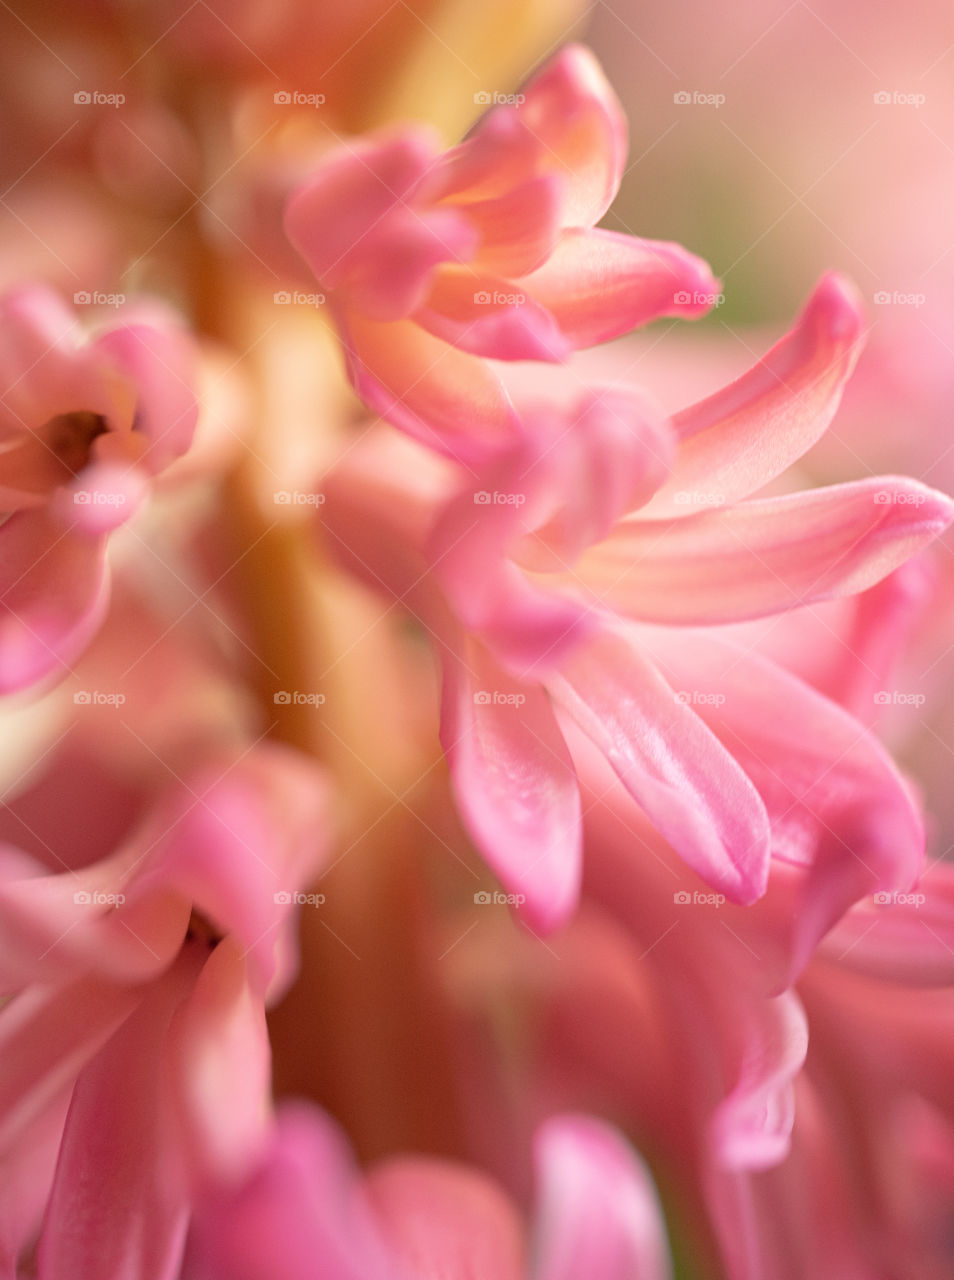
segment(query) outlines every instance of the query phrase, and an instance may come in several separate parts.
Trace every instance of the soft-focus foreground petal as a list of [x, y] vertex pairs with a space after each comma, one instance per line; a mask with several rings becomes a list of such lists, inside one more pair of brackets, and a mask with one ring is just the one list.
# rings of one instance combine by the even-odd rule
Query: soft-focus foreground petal
[[182, 1145], [197, 1181], [223, 1186], [242, 1180], [265, 1146], [270, 1118], [271, 1055], [264, 1006], [247, 979], [247, 962], [235, 940], [228, 937], [219, 942], [207, 960], [193, 990], [174, 1017], [170, 1031], [169, 1071], [178, 1109]]
[[954, 516], [954, 503], [945, 496], [912, 480], [882, 477], [776, 498], [752, 501], [675, 520], [628, 519], [620, 523], [606, 541], [585, 553], [575, 570], [602, 602], [636, 618], [657, 623], [709, 625], [763, 616], [840, 595], [859, 592], [879, 581], [944, 530]]
[[552, 1118], [537, 1133], [534, 1144], [538, 1183], [533, 1280], [575, 1280], [584, 1276], [591, 1280], [666, 1280], [671, 1274], [666, 1236], [659, 1205], [648, 1173], [635, 1154], [610, 1126], [584, 1116], [563, 1115]]
[[670, 843], [703, 878], [734, 901], [753, 902], [765, 891], [770, 855], [770, 830], [765, 808], [753, 784], [732, 755], [640, 650], [638, 636], [607, 629], [564, 662], [560, 672], [547, 680], [548, 689], [607, 757], [625, 786]]
[[185, 1190], [168, 1145], [170, 1128], [163, 1101], [164, 1047], [170, 1020], [195, 978], [201, 955], [199, 947], [182, 954], [181, 958], [80, 1075], [75, 1086], [38, 1252], [39, 1280], [71, 1280], [79, 1274], [94, 1280], [114, 1280], [118, 1277], [149, 1276], [151, 1280], [172, 1280], [178, 1272], [188, 1213]]
[[521, 684], [509, 678], [480, 646], [472, 644], [445, 661], [441, 739], [448, 762], [457, 803], [480, 850], [511, 894], [520, 895], [517, 904], [535, 929], [549, 931], [562, 924], [576, 904], [581, 870], [580, 798], [573, 765], [545, 692], [536, 684]]
[[375, 1167], [366, 1179], [369, 1198], [400, 1274], [422, 1280], [525, 1280], [523, 1230], [516, 1208], [496, 1185], [480, 1174], [451, 1163], [432, 1159], [397, 1157]]
[[104, 539], [75, 534], [47, 508], [15, 512], [2, 527], [0, 574], [0, 693], [9, 693], [52, 674], [64, 675], [97, 630], [106, 608], [108, 592]]
[[272, 1145], [261, 1165], [240, 1191], [213, 1198], [201, 1208], [196, 1235], [196, 1250], [206, 1274], [219, 1280], [316, 1280], [404, 1280], [390, 1261], [365, 1196], [349, 1148], [338, 1128], [316, 1108], [291, 1103], [280, 1112]]
[[735, 503], [778, 476], [811, 447], [829, 427], [861, 349], [862, 317], [858, 294], [846, 280], [834, 274], [824, 276], [792, 329], [748, 372], [708, 398], [677, 413], [672, 422], [681, 439], [676, 466], [671, 479], [644, 513], [648, 516], [685, 513], [686, 494], [699, 493], [717, 495], [725, 505]]

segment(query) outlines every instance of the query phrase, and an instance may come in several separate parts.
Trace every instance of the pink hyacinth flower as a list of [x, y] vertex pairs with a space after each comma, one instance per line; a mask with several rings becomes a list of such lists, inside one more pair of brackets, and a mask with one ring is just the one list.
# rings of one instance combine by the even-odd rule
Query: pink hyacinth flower
[[0, 574], [0, 692], [14, 691], [67, 668], [86, 645], [102, 619], [109, 591], [104, 549], [109, 532], [132, 516], [148, 491], [149, 480], [189, 448], [197, 416], [190, 340], [158, 313], [112, 326], [83, 341], [73, 316], [56, 295], [37, 286], [6, 295], [0, 304], [0, 509], [8, 515], [0, 531], [3, 570]]
[[220, 1196], [197, 1221], [196, 1254], [208, 1280], [309, 1280], [319, 1273], [326, 1280], [577, 1280], [666, 1280], [671, 1274], [665, 1233], [652, 1183], [641, 1161], [609, 1125], [582, 1115], [556, 1115], [541, 1126], [533, 1140], [538, 1194], [529, 1230], [515, 1204], [488, 1177], [451, 1162], [419, 1157], [391, 1157], [360, 1178], [342, 1134], [322, 1113], [296, 1103], [280, 1113], [274, 1140], [265, 1160], [236, 1194]]
[[705, 263], [678, 246], [593, 229], [618, 191], [626, 159], [626, 121], [592, 54], [577, 45], [561, 50], [526, 86], [519, 105], [497, 105], [463, 143], [441, 156], [435, 137], [421, 127], [409, 127], [337, 149], [289, 201], [285, 230], [330, 297], [354, 389], [372, 409], [427, 444], [464, 461], [484, 456], [516, 433], [518, 422], [491, 361], [563, 361], [576, 349], [606, 341], [660, 316], [699, 316], [713, 304], [718, 286]]
[[[270, 1048], [264, 1008], [283, 993], [295, 974], [295, 894], [307, 885], [323, 857], [324, 792], [315, 767], [285, 748], [259, 745], [239, 759], [218, 759], [185, 772], [179, 785], [142, 798], [133, 826], [116, 842], [114, 812], [129, 804], [128, 789], [121, 786], [86, 835], [89, 847], [42, 844], [34, 855], [5, 844], [0, 851], [0, 923], [5, 941], [0, 963], [0, 990], [11, 997], [0, 1013], [0, 1050], [7, 1065], [0, 1088], [0, 1168], [20, 1213], [15, 1220], [0, 1220], [0, 1258], [12, 1268], [20, 1252], [37, 1245], [38, 1275], [44, 1279], [176, 1276], [191, 1204], [206, 1188], [240, 1180], [265, 1148], [270, 1124]], [[37, 803], [57, 804], [56, 788], [69, 784], [61, 768], [37, 784]], [[29, 791], [11, 814], [10, 825], [30, 830], [31, 801]], [[97, 846], [103, 856], [86, 861]]]
[[[863, 590], [890, 573], [951, 523], [954, 503], [911, 479], [875, 478], [802, 493], [748, 500], [814, 443], [830, 422], [859, 348], [860, 316], [854, 294], [842, 280], [823, 279], [792, 331], [736, 383], [667, 422], [622, 390], [586, 393], [575, 407], [525, 413], [522, 437], [511, 449], [468, 477], [407, 440], [367, 438], [352, 449], [324, 486], [330, 500], [322, 522], [346, 566], [409, 605], [435, 634], [444, 666], [442, 737], [461, 811], [478, 846], [510, 890], [523, 895], [528, 920], [547, 929], [565, 920], [576, 899], [580, 868], [580, 805], [574, 768], [553, 703], [600, 747], [624, 785], [691, 867], [734, 902], [750, 903], [765, 893], [771, 855], [815, 869], [817, 895], [805, 929], [817, 937], [868, 888], [903, 888], [916, 878], [924, 837], [909, 798], [882, 747], [849, 716], [769, 661], [736, 649], [712, 627], [771, 615]], [[785, 707], [783, 717], [765, 716], [765, 706]]]

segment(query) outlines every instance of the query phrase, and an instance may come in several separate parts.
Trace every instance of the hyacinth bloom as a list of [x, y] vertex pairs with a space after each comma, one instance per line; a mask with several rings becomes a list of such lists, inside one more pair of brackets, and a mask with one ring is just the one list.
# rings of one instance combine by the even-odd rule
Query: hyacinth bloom
[[466, 462], [489, 455], [518, 433], [518, 422], [492, 361], [565, 361], [572, 351], [609, 340], [659, 316], [699, 316], [715, 302], [718, 286], [706, 265], [681, 247], [593, 229], [618, 191], [626, 159], [626, 123], [612, 92], [590, 52], [574, 45], [561, 50], [525, 87], [517, 102], [494, 107], [460, 146], [440, 155], [435, 139], [421, 128], [405, 128], [336, 149], [287, 203], [286, 232], [313, 271], [332, 305], [353, 387], [368, 407], [432, 447]]
[[638, 1158], [610, 1126], [581, 1115], [558, 1115], [541, 1126], [533, 1141], [538, 1194], [529, 1233], [515, 1204], [488, 1178], [453, 1162], [396, 1156], [376, 1166], [361, 1179], [353, 1164], [343, 1135], [322, 1113], [297, 1105], [280, 1112], [270, 1150], [237, 1193], [211, 1203], [197, 1224], [197, 1254], [210, 1280], [263, 1280], [278, 1275], [287, 1280], [396, 1280], [405, 1277], [464, 1277], [481, 1280], [664, 1280], [671, 1275], [665, 1233], [650, 1178]]
[[[258, 745], [240, 759], [221, 758], [195, 766], [172, 786], [144, 796], [124, 838], [112, 833], [129, 798], [117, 781], [96, 825], [89, 824], [80, 843], [49, 845], [37, 814], [56, 805], [65, 770], [43, 777], [9, 810], [8, 828], [33, 835], [39, 851], [26, 853], [7, 843], [0, 859], [0, 915], [4, 940], [0, 969], [3, 993], [12, 996], [0, 1015], [0, 1042], [6, 1066], [0, 1097], [0, 1154], [6, 1186], [21, 1210], [2, 1222], [1, 1257], [9, 1270], [39, 1232], [39, 1274], [47, 1278], [175, 1275], [192, 1201], [204, 1187], [238, 1180], [263, 1149], [269, 1126], [270, 1053], [264, 1011], [294, 977], [294, 903], [323, 858], [324, 807], [321, 780], [313, 766], [282, 747]], [[103, 792], [108, 780], [92, 771], [89, 783]]]
[[540, 1111], [598, 1105], [633, 1118], [635, 1139], [663, 1182], [681, 1186], [672, 1235], [692, 1237], [702, 1274], [745, 1280], [879, 1276], [878, 1258], [891, 1258], [895, 1273], [942, 1277], [950, 1269], [945, 1225], [953, 1200], [950, 989], [954, 980], [954, 882], [949, 865], [938, 863], [912, 894], [878, 894], [848, 911], [800, 976], [794, 990], [773, 994], [778, 927], [799, 907], [788, 889], [774, 903], [734, 909], [688, 872], [618, 785], [608, 782], [608, 769], [592, 748], [582, 753], [588, 847], [583, 906], [559, 941], [559, 957], [516, 932], [469, 936], [454, 979], [469, 990], [467, 1054], [486, 1055], [500, 999], [524, 1009], [533, 1031], [520, 1045], [520, 1070], [505, 1062], [479, 1095], [480, 1112], [500, 1117], [488, 1141], [493, 1151], [513, 1140], [512, 1125], [531, 1127]]
[[[859, 304], [844, 281], [824, 278], [791, 332], [735, 384], [666, 421], [626, 391], [588, 392], [573, 409], [528, 412], [520, 442], [477, 474], [462, 475], [409, 442], [379, 439], [353, 446], [325, 487], [331, 499], [324, 520], [346, 565], [409, 604], [436, 634], [444, 668], [442, 735], [461, 810], [480, 848], [512, 892], [523, 894], [530, 922], [545, 929], [565, 919], [577, 896], [580, 844], [579, 790], [552, 702], [599, 745], [630, 792], [694, 869], [733, 901], [752, 902], [765, 892], [771, 855], [815, 867], [815, 902], [803, 923], [813, 942], [842, 910], [870, 887], [905, 888], [916, 878], [923, 846], [920, 822], [883, 749], [843, 712], [765, 660], [747, 656], [712, 627], [770, 615], [865, 589], [889, 573], [946, 527], [954, 509], [948, 499], [912, 480], [876, 478], [783, 497], [748, 499], [809, 447], [830, 423], [859, 347]], [[797, 729], [764, 714], [765, 705], [784, 705]]]
[[108, 596], [105, 550], [109, 532], [131, 517], [145, 496], [151, 479], [189, 448], [198, 412], [192, 382], [192, 341], [155, 308], [82, 340], [73, 313], [49, 290], [31, 286], [0, 299], [0, 431], [0, 508], [8, 515], [0, 531], [3, 570], [0, 585], [0, 692], [17, 690], [65, 667], [81, 652], [102, 619]]

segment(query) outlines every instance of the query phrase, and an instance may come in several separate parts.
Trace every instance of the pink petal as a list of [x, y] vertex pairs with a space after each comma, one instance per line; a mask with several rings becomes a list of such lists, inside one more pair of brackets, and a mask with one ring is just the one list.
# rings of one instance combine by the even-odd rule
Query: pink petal
[[522, 1222], [514, 1206], [502, 1192], [484, 1176], [446, 1161], [408, 1157], [392, 1159], [372, 1170], [366, 1182], [371, 1203], [402, 1274], [424, 1280], [525, 1280]]
[[168, 965], [179, 949], [188, 924], [189, 904], [169, 893], [143, 901], [129, 872], [148, 855], [149, 841], [133, 842], [117, 856], [65, 874], [49, 875], [33, 859], [5, 854], [0, 882], [0, 919], [5, 943], [0, 956], [0, 990], [11, 991], [30, 982], [63, 981], [87, 972], [121, 982], [144, 981]]
[[954, 514], [954, 504], [947, 497], [911, 480], [883, 477], [770, 499], [756, 500], [671, 521], [625, 519], [603, 544], [584, 554], [575, 570], [603, 603], [644, 621], [693, 625], [723, 623], [758, 617], [866, 589], [887, 575], [946, 528]]
[[843, 967], [867, 974], [882, 981], [897, 983], [910, 987], [931, 986], [954, 987], [954, 866], [937, 860], [928, 868], [918, 884], [908, 891], [881, 892], [858, 904], [839, 921], [823, 941], [823, 953]]
[[524, 414], [525, 424], [533, 430], [535, 454], [520, 460], [521, 473], [500, 483], [514, 489], [540, 486], [542, 493], [535, 506], [544, 514], [523, 542], [513, 550], [513, 557], [525, 568], [541, 572], [565, 570], [588, 547], [607, 537], [620, 516], [647, 501], [665, 479], [674, 453], [674, 439], [669, 423], [654, 406], [626, 387], [590, 387], [571, 405], [552, 415], [548, 409]]
[[510, 680], [481, 647], [473, 643], [458, 657], [445, 660], [441, 739], [448, 762], [457, 803], [473, 839], [508, 891], [526, 898], [520, 906], [535, 929], [551, 931], [564, 921], [576, 905], [581, 867], [580, 797], [573, 766], [549, 702], [538, 686]]
[[471, 137], [445, 157], [440, 168], [440, 194], [470, 197], [500, 195], [526, 178], [528, 172], [551, 173], [560, 179], [563, 190], [560, 213], [563, 226], [593, 226], [608, 209], [619, 187], [626, 159], [627, 129], [625, 117], [593, 54], [580, 45], [565, 46], [524, 86], [522, 103], [495, 107], [479, 122]]
[[672, 421], [682, 439], [673, 476], [644, 515], [686, 514], [685, 495], [694, 493], [717, 494], [724, 505], [734, 503], [778, 476], [811, 447], [827, 429], [839, 405], [843, 389], [861, 350], [863, 320], [859, 297], [847, 281], [832, 273], [823, 278], [791, 331], [777, 343], [753, 369], [709, 398], [678, 413]]
[[170, 794], [167, 806], [155, 815], [157, 852], [148, 879], [159, 889], [173, 888], [224, 935], [232, 935], [249, 958], [251, 981], [260, 996], [269, 988], [273, 995], [292, 978], [284, 936], [294, 916], [294, 896], [314, 876], [325, 854], [326, 795], [323, 779], [312, 764], [288, 748], [263, 744], [231, 768], [220, 765], [190, 776], [188, 787], [176, 787]]
[[198, 415], [195, 385], [195, 353], [188, 335], [170, 323], [160, 326], [141, 323], [121, 326], [108, 330], [97, 339], [92, 349], [106, 356], [136, 390], [134, 429], [148, 439], [148, 448], [142, 458], [144, 468], [155, 474], [187, 451], [192, 441]]
[[325, 160], [314, 176], [295, 193], [286, 207], [285, 232], [327, 290], [350, 289], [355, 304], [380, 321], [399, 319], [421, 304], [437, 264], [471, 256], [478, 237], [463, 216], [452, 209], [430, 209], [416, 200], [417, 189], [432, 164], [437, 138], [423, 128], [407, 129], [361, 143], [343, 145]]
[[541, 268], [515, 282], [552, 314], [573, 349], [589, 347], [623, 335], [636, 327], [664, 316], [698, 317], [710, 309], [718, 295], [718, 284], [705, 263], [678, 245], [646, 240], [607, 231], [567, 230], [552, 255]]
[[665, 1280], [672, 1275], [662, 1215], [649, 1173], [636, 1155], [610, 1126], [585, 1116], [561, 1115], [548, 1120], [536, 1133], [534, 1151], [539, 1186], [535, 1228], [536, 1250], [535, 1280]]
[[719, 1105], [711, 1118], [710, 1135], [716, 1160], [724, 1169], [767, 1169], [784, 1160], [790, 1150], [795, 1104], [792, 1081], [803, 1066], [808, 1045], [808, 1026], [801, 1005], [790, 992], [774, 998], [744, 1005], [736, 1003], [734, 1036], [739, 1042], [738, 1077], [731, 1091]]
[[392, 1267], [358, 1179], [353, 1157], [336, 1125], [314, 1107], [286, 1104], [279, 1116], [272, 1146], [263, 1162], [240, 1191], [215, 1198], [205, 1205], [198, 1223], [199, 1252], [210, 1280], [312, 1280], [319, 1274], [322, 1280], [398, 1280], [397, 1269]]
[[17, 511], [0, 528], [0, 692], [9, 694], [53, 673], [63, 675], [97, 631], [108, 601], [104, 539], [75, 535], [46, 509]]
[[100, 415], [115, 429], [130, 425], [121, 398], [116, 396], [91, 348], [80, 347], [80, 331], [74, 315], [54, 292], [43, 287], [28, 287], [8, 293], [0, 301], [0, 438], [5, 441], [24, 430], [36, 430], [54, 417], [78, 411]]
[[621, 107], [595, 56], [585, 46], [573, 44], [563, 47], [524, 87], [525, 101], [518, 108], [522, 122], [540, 141], [546, 152], [544, 163], [565, 180], [566, 190], [562, 211], [563, 226], [591, 227], [602, 218], [616, 196], [623, 174], [628, 149], [627, 122]]
[[722, 639], [711, 630], [694, 637], [669, 631], [654, 638], [647, 628], [644, 637], [667, 678], [687, 692], [697, 713], [724, 742], [755, 785], [771, 818], [773, 856], [807, 868], [795, 904], [778, 923], [791, 931], [792, 974], [798, 973], [819, 941], [847, 909], [866, 894], [910, 890], [920, 869], [924, 846], [924, 831], [907, 789], [888, 755], [869, 731], [839, 707], [773, 663]]
[[547, 688], [605, 755], [632, 796], [678, 853], [708, 882], [734, 901], [752, 902], [764, 893], [769, 868], [770, 834], [766, 811], [750, 779], [690, 706], [685, 705], [629, 635], [606, 630], [565, 661], [559, 675], [548, 677]]
[[340, 335], [347, 359], [349, 377], [355, 390], [370, 409], [427, 446], [464, 463], [472, 463], [500, 449], [516, 433], [517, 423], [513, 409], [492, 367], [430, 335], [411, 321], [382, 325], [352, 314], [339, 318]]
[[133, 987], [85, 979], [55, 988], [34, 986], [5, 1005], [0, 1023], [0, 1054], [5, 1065], [0, 1078], [0, 1149], [7, 1149], [38, 1116], [57, 1099], [139, 1002], [140, 992]]
[[196, 975], [195, 957], [184, 955], [180, 963], [152, 988], [149, 996], [82, 1072], [75, 1087], [39, 1247], [37, 1273], [39, 1280], [73, 1280], [79, 1274], [91, 1280], [114, 1280], [121, 1276], [148, 1276], [153, 1280], [173, 1280], [178, 1275], [188, 1213], [186, 1198], [168, 1146], [169, 1127], [162, 1100], [163, 1048], [170, 1017]]
[[183, 1138], [196, 1177], [203, 1183], [222, 1187], [245, 1179], [264, 1150], [270, 1118], [271, 1054], [264, 1007], [248, 985], [245, 960], [235, 940], [227, 937], [216, 946], [205, 963], [193, 992], [179, 1009], [170, 1031], [170, 1072], [178, 1106]]
[[480, 242], [473, 260], [474, 268], [483, 273], [506, 277], [524, 275], [542, 265], [555, 247], [560, 233], [559, 218], [563, 187], [560, 179], [552, 175], [539, 175], [516, 183], [511, 189], [492, 199], [472, 201], [459, 206], [480, 233]]
[[462, 269], [441, 271], [424, 305], [414, 313], [414, 320], [430, 333], [471, 354], [508, 361], [529, 360], [560, 362], [568, 358], [571, 350], [551, 315], [510, 281]]
[[65, 524], [70, 523], [82, 534], [91, 537], [107, 534], [133, 517], [148, 495], [148, 480], [144, 472], [135, 465], [106, 462], [95, 462], [83, 469], [70, 485], [60, 490], [56, 496], [54, 508]]

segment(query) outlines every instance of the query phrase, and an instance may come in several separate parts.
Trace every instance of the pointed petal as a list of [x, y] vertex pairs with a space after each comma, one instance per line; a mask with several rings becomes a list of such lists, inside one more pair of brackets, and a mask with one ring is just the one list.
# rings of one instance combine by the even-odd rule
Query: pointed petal
[[572, 763], [547, 697], [536, 684], [519, 685], [504, 674], [481, 648], [473, 643], [460, 657], [445, 660], [441, 739], [448, 761], [457, 804], [475, 842], [508, 891], [525, 897], [524, 911], [535, 929], [551, 931], [564, 921], [577, 904], [581, 865], [580, 796]]
[[626, 160], [627, 123], [619, 103], [593, 54], [581, 45], [565, 45], [524, 87], [518, 103], [496, 106], [481, 119], [467, 140], [447, 154], [440, 165], [438, 194], [456, 199], [490, 198], [504, 194], [531, 173], [557, 176], [562, 186], [560, 217], [563, 226], [593, 226], [607, 211], [618, 190]]
[[910, 891], [920, 869], [924, 846], [924, 830], [909, 793], [889, 756], [870, 732], [844, 710], [771, 661], [727, 641], [711, 630], [698, 635], [668, 631], [653, 638], [648, 627], [643, 635], [667, 678], [689, 691], [696, 712], [726, 744], [758, 790], [772, 822], [772, 855], [805, 869], [793, 907], [778, 920], [790, 933], [791, 973], [798, 974], [819, 941], [853, 903], [874, 892]]
[[682, 441], [672, 477], [643, 515], [686, 514], [685, 495], [696, 492], [718, 494], [723, 504], [733, 504], [781, 474], [813, 445], [828, 427], [840, 403], [842, 392], [861, 350], [863, 318], [858, 294], [845, 279], [831, 273], [822, 279], [793, 328], [752, 369], [723, 390], [675, 415], [673, 423]]
[[608, 1125], [585, 1116], [559, 1115], [546, 1122], [535, 1135], [534, 1152], [539, 1186], [535, 1228], [537, 1260], [533, 1280], [574, 1280], [584, 1276], [591, 1280], [667, 1280], [672, 1274], [660, 1205], [647, 1169], [616, 1131]]
[[857, 593], [879, 581], [933, 539], [951, 522], [954, 505], [946, 496], [908, 479], [879, 477], [766, 500], [756, 500], [671, 521], [632, 519], [623, 520], [605, 542], [584, 554], [575, 571], [603, 602], [644, 621], [690, 625], [722, 623], [764, 616], [836, 596]]
[[641, 325], [664, 316], [696, 317], [708, 311], [718, 296], [718, 284], [703, 261], [676, 244], [652, 241], [601, 230], [587, 231], [566, 231], [549, 259], [541, 268], [515, 282], [550, 313], [573, 349], [589, 347], [620, 336]]
[[606, 630], [565, 661], [558, 676], [548, 677], [547, 685], [556, 699], [604, 753], [627, 789], [674, 848], [705, 880], [734, 901], [751, 902], [761, 896], [767, 883], [771, 837], [764, 807], [749, 778], [726, 749], [641, 652], [631, 636]]

